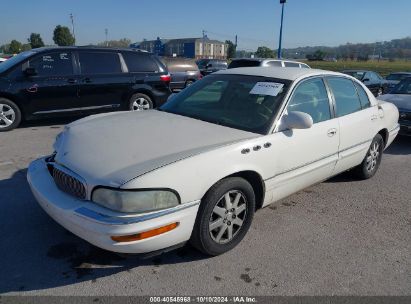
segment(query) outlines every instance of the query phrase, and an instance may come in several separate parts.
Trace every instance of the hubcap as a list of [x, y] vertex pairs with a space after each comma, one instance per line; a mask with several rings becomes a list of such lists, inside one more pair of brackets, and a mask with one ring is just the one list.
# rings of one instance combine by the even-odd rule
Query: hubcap
[[216, 204], [209, 219], [209, 232], [212, 239], [216, 242], [220, 244], [228, 243], [230, 241], [238, 234], [242, 227], [247, 215], [246, 209], [247, 205], [246, 197], [240, 191], [234, 190], [229, 191], [220, 198]]
[[374, 142], [376, 143], [373, 143], [367, 155], [366, 162], [366, 167], [368, 172], [371, 172], [376, 168], [377, 164], [380, 154], [380, 146], [378, 142]]
[[132, 106], [132, 110], [135, 111], [141, 111], [150, 109], [150, 105], [149, 101], [144, 98], [140, 97], [133, 101]]
[[15, 121], [15, 117], [16, 115], [13, 109], [8, 105], [4, 104], [0, 104], [0, 128], [4, 128], [10, 126]]

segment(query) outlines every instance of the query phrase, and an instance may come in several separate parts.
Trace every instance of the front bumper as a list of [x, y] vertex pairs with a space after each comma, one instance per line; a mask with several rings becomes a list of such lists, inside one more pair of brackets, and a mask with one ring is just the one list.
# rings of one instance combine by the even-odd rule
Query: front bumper
[[[27, 178], [34, 196], [42, 208], [58, 223], [76, 235], [94, 245], [107, 250], [122, 253], [144, 253], [156, 251], [171, 247], [189, 240], [194, 224], [200, 201], [182, 204], [175, 208], [139, 215], [131, 215], [112, 211], [90, 202], [77, 199], [59, 190], [49, 172], [44, 158], [32, 162], [28, 169]], [[179, 223], [178, 227], [166, 233], [138, 241], [128, 242], [115, 242], [109, 237], [135, 234], [161, 227], [175, 222]]]

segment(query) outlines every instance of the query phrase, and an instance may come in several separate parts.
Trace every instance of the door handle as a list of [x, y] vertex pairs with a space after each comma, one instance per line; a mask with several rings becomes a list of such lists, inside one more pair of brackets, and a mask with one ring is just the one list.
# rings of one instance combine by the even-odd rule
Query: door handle
[[25, 90], [29, 91], [28, 92], [32, 93], [36, 93], [38, 90], [38, 86], [39, 85], [35, 84]]
[[83, 78], [83, 82], [87, 83], [91, 83], [93, 81], [89, 78], [85, 78], [84, 80]]
[[336, 133], [337, 135], [337, 129], [333, 128], [334, 129], [329, 129], [327, 133], [328, 136], [331, 137], [335, 135]]
[[70, 78], [66, 81], [71, 84], [74, 84], [78, 81], [75, 79]]

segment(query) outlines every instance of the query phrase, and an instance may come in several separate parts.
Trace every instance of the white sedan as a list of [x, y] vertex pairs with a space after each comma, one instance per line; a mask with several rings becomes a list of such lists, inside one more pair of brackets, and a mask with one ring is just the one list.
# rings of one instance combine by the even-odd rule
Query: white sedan
[[362, 83], [347, 75], [327, 71], [293, 68], [257, 68], [227, 69], [210, 75], [174, 96], [158, 110], [102, 114], [88, 117], [70, 124], [57, 136], [53, 155], [33, 161], [28, 170], [28, 180], [34, 195], [43, 209], [62, 226], [96, 246], [112, 251], [126, 253], [158, 252], [179, 246], [190, 240], [195, 247], [209, 255], [221, 254], [233, 248], [243, 239], [251, 224], [255, 211], [300, 190], [350, 169], [361, 179], [371, 178], [379, 167], [383, 151], [395, 138], [399, 130], [397, 109], [393, 104], [378, 101]]

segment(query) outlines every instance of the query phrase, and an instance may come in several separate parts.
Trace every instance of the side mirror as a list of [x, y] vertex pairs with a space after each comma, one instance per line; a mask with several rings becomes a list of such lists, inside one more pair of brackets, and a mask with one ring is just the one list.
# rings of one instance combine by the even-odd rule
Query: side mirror
[[302, 112], [296, 111], [292, 111], [287, 114], [283, 116], [283, 122], [282, 120], [283, 129], [306, 129], [311, 128], [313, 124], [313, 120], [311, 116], [309, 114]]
[[36, 76], [38, 74], [36, 69], [32, 67], [29, 67], [24, 70], [24, 74], [27, 76]]
[[366, 79], [362, 79], [362, 82], [369, 82], [371, 80], [368, 78], [364, 78]]

